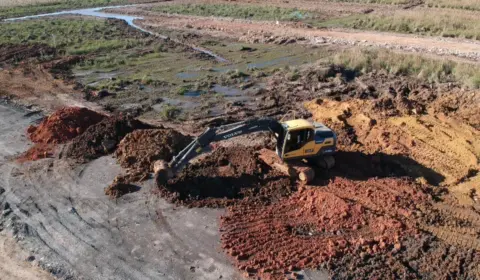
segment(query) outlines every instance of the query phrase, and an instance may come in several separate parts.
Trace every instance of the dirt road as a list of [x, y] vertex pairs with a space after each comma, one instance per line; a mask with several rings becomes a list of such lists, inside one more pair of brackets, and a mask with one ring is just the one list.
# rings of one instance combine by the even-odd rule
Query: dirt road
[[475, 41], [449, 39], [437, 37], [429, 37], [377, 32], [343, 30], [339, 29], [328, 30], [324, 29], [312, 29], [305, 26], [289, 23], [281, 23], [258, 21], [192, 16], [170, 15], [146, 11], [136, 7], [115, 9], [115, 12], [143, 16], [144, 20], [138, 24], [147, 29], [158, 27], [177, 30], [188, 29], [196, 33], [221, 37], [235, 38], [250, 42], [259, 42], [271, 40], [272, 37], [283, 37], [298, 40], [296, 42], [320, 45], [325, 44], [351, 45], [369, 47], [377, 47], [409, 52], [418, 52], [445, 56], [453, 56], [475, 61], [480, 61], [480, 43]]
[[[147, 183], [139, 192], [124, 196], [121, 200], [113, 201], [103, 194], [104, 189], [121, 170], [112, 157], [103, 157], [87, 165], [72, 169], [66, 161], [49, 159], [21, 166], [6, 160], [7, 157], [26, 149], [28, 145], [23, 134], [26, 128], [38, 116], [24, 117], [26, 112], [0, 105], [0, 127], [2, 131], [0, 142], [0, 203], [3, 214], [0, 219], [1, 233], [13, 237], [24, 250], [32, 255], [38, 265], [59, 278], [88, 279], [220, 279], [240, 279], [238, 273], [229, 263], [219, 248], [218, 217], [222, 211], [210, 209], [193, 209], [177, 208], [154, 196], [148, 195], [153, 184]], [[24, 263], [8, 265], [10, 275], [16, 275], [15, 268]], [[12, 250], [8, 241], [0, 252]]]

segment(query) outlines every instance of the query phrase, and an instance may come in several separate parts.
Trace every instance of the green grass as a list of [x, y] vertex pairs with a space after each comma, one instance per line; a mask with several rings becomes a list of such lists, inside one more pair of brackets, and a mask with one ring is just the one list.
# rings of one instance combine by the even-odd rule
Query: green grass
[[375, 50], [377, 51], [353, 49], [341, 52], [332, 57], [330, 63], [338, 64], [361, 73], [368, 73], [377, 70], [384, 70], [391, 74], [414, 77], [423, 80], [440, 83], [449, 82], [457, 82], [465, 86], [476, 89], [480, 88], [480, 66], [474, 64], [457, 62], [445, 59], [435, 59], [427, 58], [414, 54], [400, 54], [385, 50]]
[[62, 10], [76, 9], [81, 8], [86, 8], [103, 6], [129, 4], [130, 0], [59, 0], [54, 2], [48, 3], [42, 3], [30, 5], [22, 6], [16, 6], [4, 7], [0, 8], [0, 19], [3, 18], [21, 17], [22, 16], [38, 14], [46, 13], [50, 13]]
[[172, 120], [177, 118], [181, 112], [181, 109], [173, 105], [170, 105], [168, 104], [163, 106], [161, 112], [160, 110], [160, 115], [162, 119], [167, 120]]
[[422, 10], [411, 10], [413, 11], [403, 10], [395, 11], [394, 15], [377, 15], [373, 14], [347, 17], [316, 24], [317, 26], [344, 27], [357, 29], [416, 34], [435, 36], [454, 37], [480, 40], [480, 14], [473, 12], [453, 10], [442, 10], [438, 9], [432, 10], [424, 9]]
[[476, 0], [427, 0], [426, 3], [428, 7], [446, 8], [459, 9], [469, 10], [476, 11], [480, 11], [480, 1]]
[[56, 19], [54, 20], [34, 20], [19, 22], [4, 23], [0, 24], [0, 43], [24, 44], [27, 43], [44, 43], [57, 48], [65, 50], [69, 54], [86, 54], [98, 52], [107, 52], [115, 49], [128, 48], [141, 44], [141, 41], [132, 39], [125, 40], [124, 32], [118, 27], [103, 20], [69, 19]]
[[237, 5], [239, 4], [178, 4], [174, 5], [169, 5], [159, 6], [152, 9], [154, 11], [165, 13], [205, 16], [228, 17], [245, 19], [260, 20], [280, 20], [284, 21], [299, 20], [315, 17], [313, 13], [292, 8], [284, 8], [269, 6]]
[[373, 4], [405, 4], [409, 2], [409, 0], [328, 0], [331, 2], [343, 2], [354, 3]]

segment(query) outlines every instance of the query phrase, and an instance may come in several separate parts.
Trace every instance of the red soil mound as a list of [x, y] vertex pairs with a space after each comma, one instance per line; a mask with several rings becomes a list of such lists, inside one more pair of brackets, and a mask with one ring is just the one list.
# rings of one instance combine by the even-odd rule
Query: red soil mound
[[417, 234], [414, 221], [411, 217], [417, 206], [427, 200], [428, 196], [415, 184], [409, 181], [389, 178], [385, 179], [371, 179], [367, 181], [354, 181], [339, 178], [331, 182], [327, 187], [306, 189], [301, 190], [292, 196], [281, 200], [269, 206], [253, 205], [236, 205], [229, 208], [226, 216], [222, 217], [221, 227], [223, 247], [229, 255], [235, 257], [237, 266], [251, 275], [257, 275], [267, 278], [284, 279], [286, 273], [305, 268], [316, 268], [321, 264], [354, 252], [363, 257], [390, 250], [399, 250], [402, 246], [400, 241], [403, 236], [411, 236]]
[[83, 133], [88, 127], [101, 121], [106, 116], [90, 110], [86, 108], [74, 107], [67, 107], [57, 111], [43, 120], [39, 126], [30, 126], [27, 131], [31, 140], [36, 143], [64, 143]]
[[52, 144], [38, 143], [33, 146], [25, 152], [18, 157], [17, 160], [22, 163], [25, 162], [29, 161], [33, 161], [45, 158], [52, 157], [54, 152], [55, 146]]

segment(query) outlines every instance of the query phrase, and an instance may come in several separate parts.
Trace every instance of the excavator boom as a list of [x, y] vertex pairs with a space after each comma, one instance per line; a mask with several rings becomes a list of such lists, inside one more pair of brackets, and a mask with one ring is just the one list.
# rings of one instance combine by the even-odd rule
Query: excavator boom
[[256, 132], [265, 131], [271, 131], [277, 139], [284, 136], [284, 129], [281, 123], [272, 118], [259, 118], [212, 128], [208, 128], [200, 135], [195, 139], [168, 163], [161, 163], [156, 171], [157, 182], [164, 185], [168, 179], [169, 179], [182, 170], [189, 162], [189, 161], [205, 151], [205, 148], [211, 143], [229, 139], [235, 137]]

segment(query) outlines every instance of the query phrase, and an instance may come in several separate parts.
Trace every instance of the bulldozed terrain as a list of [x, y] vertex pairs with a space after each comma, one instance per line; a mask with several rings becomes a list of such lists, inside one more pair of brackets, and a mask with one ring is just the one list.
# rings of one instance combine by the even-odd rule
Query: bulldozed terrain
[[[0, 260], [7, 260], [0, 270], [7, 279], [271, 279], [480, 279], [480, 35], [476, 34], [480, 9], [473, 1], [374, 1], [217, 1], [185, 0], [163, 1], [116, 1], [112, 4], [134, 4], [101, 11], [87, 8], [107, 5], [103, 0], [78, 5], [63, 1], [0, 7], [0, 17], [9, 18], [78, 8], [82, 11], [0, 22]], [[169, 161], [207, 128], [262, 117], [284, 120], [300, 118], [323, 123], [337, 133], [336, 165], [328, 171], [314, 166], [316, 176], [308, 185], [284, 174], [264, 161], [263, 149], [275, 150], [275, 138], [269, 133], [255, 133], [211, 144], [205, 152], [164, 185], [155, 179], [157, 160]], [[435, 12], [446, 18], [427, 20]]]

